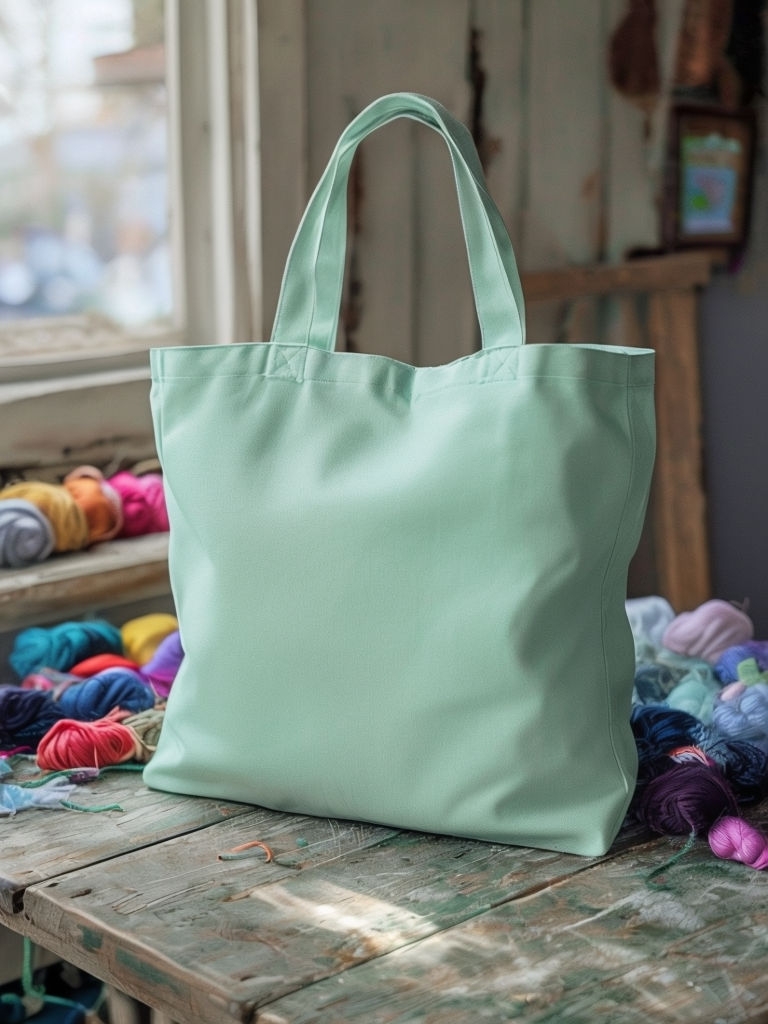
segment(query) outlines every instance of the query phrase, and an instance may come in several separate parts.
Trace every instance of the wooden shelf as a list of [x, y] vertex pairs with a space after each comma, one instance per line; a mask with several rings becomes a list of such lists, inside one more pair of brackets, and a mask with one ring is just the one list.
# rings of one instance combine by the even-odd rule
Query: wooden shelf
[[86, 551], [55, 556], [40, 564], [25, 568], [0, 570], [0, 631], [77, 616], [98, 609], [162, 596], [170, 592], [167, 562], [168, 548], [168, 533], [162, 533], [101, 543]]

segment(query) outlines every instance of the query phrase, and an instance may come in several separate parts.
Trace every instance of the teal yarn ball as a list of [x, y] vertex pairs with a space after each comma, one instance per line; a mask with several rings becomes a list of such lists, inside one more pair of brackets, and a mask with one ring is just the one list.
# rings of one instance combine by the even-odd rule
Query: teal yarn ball
[[119, 629], [107, 621], [98, 619], [84, 622], [66, 622], [49, 628], [30, 627], [17, 634], [9, 659], [9, 663], [20, 679], [45, 667], [65, 672], [84, 659], [93, 655], [107, 653], [122, 654], [122, 637]]

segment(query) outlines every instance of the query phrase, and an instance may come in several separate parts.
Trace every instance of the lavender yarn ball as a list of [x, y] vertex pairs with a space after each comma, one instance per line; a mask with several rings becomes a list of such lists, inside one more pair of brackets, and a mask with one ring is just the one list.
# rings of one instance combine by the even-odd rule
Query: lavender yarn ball
[[19, 568], [43, 562], [52, 554], [56, 542], [51, 522], [33, 503], [20, 499], [2, 499], [0, 503], [0, 567]]
[[142, 676], [149, 684], [159, 698], [167, 698], [179, 669], [184, 656], [179, 630], [175, 630], [161, 641], [149, 662], [142, 666], [141, 672]]

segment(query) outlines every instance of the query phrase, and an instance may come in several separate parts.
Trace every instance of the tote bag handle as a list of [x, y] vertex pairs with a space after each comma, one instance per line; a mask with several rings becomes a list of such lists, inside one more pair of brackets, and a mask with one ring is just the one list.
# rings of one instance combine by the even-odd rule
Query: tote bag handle
[[515, 258], [504, 222], [486, 187], [483, 172], [471, 134], [440, 103], [415, 93], [396, 93], [379, 98], [362, 111], [343, 132], [309, 202], [288, 255], [271, 340], [275, 342], [301, 343], [329, 351], [335, 349], [346, 251], [346, 221], [348, 174], [358, 144], [376, 129], [400, 117], [414, 119], [437, 131], [447, 143], [452, 162], [483, 348], [518, 345], [525, 341], [524, 300]]

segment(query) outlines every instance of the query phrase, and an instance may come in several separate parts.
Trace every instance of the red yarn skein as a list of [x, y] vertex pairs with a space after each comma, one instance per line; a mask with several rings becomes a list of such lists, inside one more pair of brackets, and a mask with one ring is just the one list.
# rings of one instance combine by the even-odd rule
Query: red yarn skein
[[124, 712], [118, 711], [92, 722], [82, 722], [69, 719], [62, 719], [49, 729], [40, 741], [37, 752], [37, 765], [44, 770], [62, 770], [78, 768], [100, 768], [125, 762], [135, 757], [139, 749], [136, 736], [127, 726], [121, 724], [119, 718], [127, 717]]

